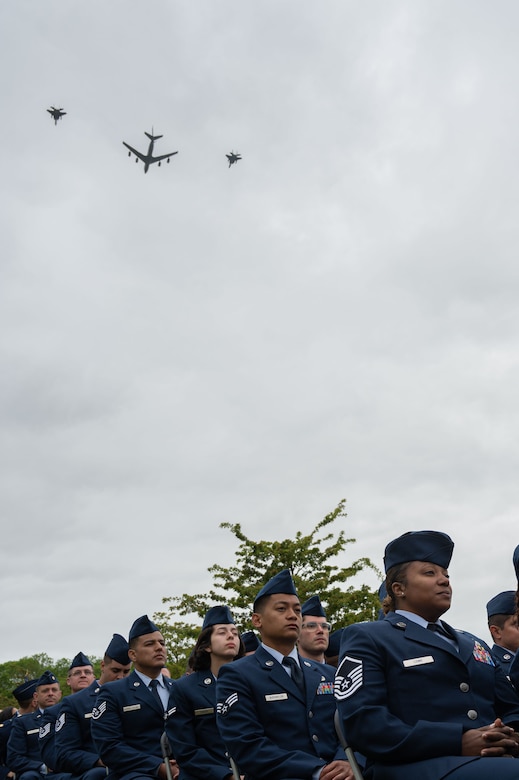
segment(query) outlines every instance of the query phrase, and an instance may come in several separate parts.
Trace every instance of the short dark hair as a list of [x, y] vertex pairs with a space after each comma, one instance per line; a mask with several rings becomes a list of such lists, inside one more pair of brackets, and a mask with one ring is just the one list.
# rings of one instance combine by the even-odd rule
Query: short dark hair
[[514, 616], [507, 614], [497, 614], [489, 616], [488, 621], [488, 626], [495, 626], [502, 630], [504, 627], [505, 623], [509, 618]]

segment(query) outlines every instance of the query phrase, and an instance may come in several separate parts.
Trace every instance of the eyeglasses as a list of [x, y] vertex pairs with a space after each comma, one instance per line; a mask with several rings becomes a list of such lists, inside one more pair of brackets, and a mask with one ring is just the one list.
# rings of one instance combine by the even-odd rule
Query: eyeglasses
[[310, 630], [315, 630], [320, 627], [323, 631], [331, 631], [331, 624], [327, 622], [320, 622], [310, 621], [302, 625], [302, 628], [306, 628]]
[[85, 676], [93, 676], [94, 674], [93, 670], [75, 670], [77, 671], [70, 672], [69, 675], [71, 677], [80, 677], [84, 675]]

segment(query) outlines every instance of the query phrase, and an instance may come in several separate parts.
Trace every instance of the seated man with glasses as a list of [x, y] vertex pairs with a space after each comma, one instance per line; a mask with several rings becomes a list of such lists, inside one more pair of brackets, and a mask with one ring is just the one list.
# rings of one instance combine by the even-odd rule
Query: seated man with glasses
[[73, 659], [69, 668], [66, 680], [72, 694], [89, 686], [95, 677], [92, 663], [84, 653], [79, 652]]
[[[61, 701], [56, 704], [45, 709], [40, 721], [39, 740], [39, 747], [43, 760], [50, 771], [55, 772], [57, 768], [56, 743], [55, 738], [58, 727], [58, 720], [63, 702]], [[72, 660], [67, 675], [67, 682], [72, 694], [84, 689], [92, 683], [95, 675], [91, 661], [81, 650]]]
[[298, 641], [298, 650], [300, 655], [317, 662], [325, 663], [325, 653], [328, 647], [331, 625], [326, 620], [326, 614], [320, 602], [319, 596], [315, 595], [304, 602], [301, 609], [302, 617], [302, 626], [300, 635]]

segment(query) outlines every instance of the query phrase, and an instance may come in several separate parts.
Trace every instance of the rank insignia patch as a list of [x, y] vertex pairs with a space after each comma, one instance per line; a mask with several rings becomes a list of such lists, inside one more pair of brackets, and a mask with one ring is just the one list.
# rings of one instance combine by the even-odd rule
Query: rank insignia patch
[[363, 664], [361, 660], [345, 656], [336, 673], [334, 691], [336, 699], [340, 701], [348, 698], [363, 685]]
[[99, 707], [94, 707], [92, 711], [92, 719], [95, 720], [100, 718], [106, 710], [107, 705], [106, 701], [102, 701]]
[[230, 709], [238, 700], [238, 695], [236, 691], [230, 695], [224, 702], [219, 702], [217, 705], [217, 713], [223, 717], [225, 717]]

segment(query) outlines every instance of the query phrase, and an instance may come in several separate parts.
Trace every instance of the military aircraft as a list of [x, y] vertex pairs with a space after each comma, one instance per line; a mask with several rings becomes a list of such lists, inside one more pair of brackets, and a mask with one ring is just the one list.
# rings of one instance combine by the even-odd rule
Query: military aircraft
[[241, 160], [242, 159], [240, 154], [238, 153], [234, 153], [232, 150], [230, 154], [226, 154], [226, 156], [229, 162], [229, 168], [235, 163], [239, 160]]
[[56, 108], [52, 106], [51, 107], [51, 108], [46, 110], [52, 115], [53, 119], [54, 117], [55, 125], [57, 125], [57, 121], [61, 119], [67, 112], [64, 112], [62, 108]]
[[136, 156], [136, 164], [140, 158], [144, 164], [144, 173], [147, 173], [150, 165], [157, 162], [160, 168], [162, 159], [167, 159], [168, 164], [170, 161], [170, 157], [179, 153], [178, 151], [158, 156], [153, 156], [153, 150], [155, 141], [163, 137], [162, 135], [153, 136], [153, 127], [152, 129], [152, 133], [145, 132], [145, 134], [150, 140], [150, 142], [147, 154], [143, 154], [135, 149], [127, 143], [123, 141], [123, 145], [130, 150], [127, 155], [131, 157], [131, 152]]

